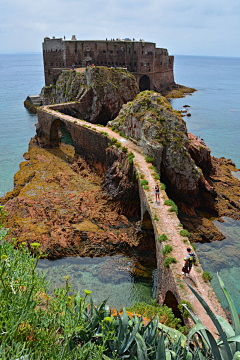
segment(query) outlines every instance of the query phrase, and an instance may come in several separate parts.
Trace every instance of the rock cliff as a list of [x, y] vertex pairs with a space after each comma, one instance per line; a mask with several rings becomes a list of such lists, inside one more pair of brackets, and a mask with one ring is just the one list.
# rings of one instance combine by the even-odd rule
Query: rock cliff
[[75, 71], [67, 70], [62, 71], [54, 85], [50, 87], [43, 87], [40, 96], [44, 105], [65, 103], [71, 101], [77, 101], [79, 105], [76, 110], [66, 114], [94, 123], [106, 125], [108, 121], [114, 119], [118, 114], [123, 104], [134, 99], [138, 93], [139, 89], [134, 76], [130, 73], [119, 69], [115, 69], [104, 67], [88, 67], [83, 72], [81, 68]]
[[120, 131], [126, 136], [135, 139], [141, 147], [145, 155], [154, 159], [154, 164], [162, 178], [165, 178], [171, 185], [176, 197], [182, 198], [184, 196], [190, 199], [198, 192], [198, 181], [200, 177], [200, 173], [194, 161], [188, 151], [188, 138], [186, 125], [179, 112], [173, 111], [166, 98], [158, 94], [148, 91], [139, 93], [135, 100], [124, 105], [116, 119], [108, 123], [108, 126], [113, 127]]

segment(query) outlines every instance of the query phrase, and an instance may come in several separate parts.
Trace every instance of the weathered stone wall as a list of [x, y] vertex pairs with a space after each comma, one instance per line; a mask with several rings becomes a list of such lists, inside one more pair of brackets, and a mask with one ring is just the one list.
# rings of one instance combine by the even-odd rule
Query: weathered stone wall
[[43, 45], [44, 71], [45, 73], [45, 84], [48, 86], [53, 83], [59, 73], [59, 69], [64, 68], [69, 68], [74, 64], [79, 67], [86, 66], [90, 64], [94, 64], [98, 66], [106, 66], [111, 67], [116, 66], [121, 67], [125, 67], [136, 77], [138, 84], [142, 75], [146, 74], [151, 77], [150, 85], [150, 89], [154, 89], [158, 91], [164, 87], [174, 84], [173, 67], [173, 56], [169, 56], [167, 49], [156, 48], [156, 44], [151, 42], [131, 41], [80, 41], [73, 41], [58, 39], [53, 39], [45, 38]]

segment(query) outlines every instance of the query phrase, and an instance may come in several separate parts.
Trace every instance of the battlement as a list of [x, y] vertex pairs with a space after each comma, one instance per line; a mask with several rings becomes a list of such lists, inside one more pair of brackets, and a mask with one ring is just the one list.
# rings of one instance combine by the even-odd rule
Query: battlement
[[[135, 76], [136, 80], [139, 85], [141, 91], [146, 90], [153, 90], [160, 91], [167, 86], [175, 84], [173, 70], [174, 57], [169, 55], [168, 50], [164, 48], [157, 48], [154, 42], [137, 41], [129, 39], [105, 40], [76, 40], [74, 35], [71, 40], [67, 40], [60, 38], [44, 38], [43, 47], [44, 70], [45, 76], [45, 84], [48, 86], [56, 81], [56, 74], [60, 73], [61, 69], [66, 68], [71, 68], [74, 63], [76, 67], [86, 67], [90, 65], [113, 67], [124, 67]], [[58, 68], [60, 71], [55, 72]]]

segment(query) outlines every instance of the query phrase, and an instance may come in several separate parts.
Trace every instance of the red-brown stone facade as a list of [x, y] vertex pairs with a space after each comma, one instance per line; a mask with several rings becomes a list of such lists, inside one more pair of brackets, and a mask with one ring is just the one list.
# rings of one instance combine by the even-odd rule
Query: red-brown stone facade
[[111, 41], [89, 40], [85, 41], [81, 40], [66, 40], [45, 38], [43, 44], [43, 54], [45, 78], [45, 83], [47, 87], [54, 82], [63, 68], [69, 68], [74, 64], [78, 67], [83, 67], [89, 65], [114, 67], [114, 66], [126, 68], [135, 76], [141, 90], [154, 90], [159, 91], [163, 88], [174, 84], [174, 78], [173, 69], [174, 57], [169, 55], [167, 49], [157, 48], [155, 43], [140, 41]]

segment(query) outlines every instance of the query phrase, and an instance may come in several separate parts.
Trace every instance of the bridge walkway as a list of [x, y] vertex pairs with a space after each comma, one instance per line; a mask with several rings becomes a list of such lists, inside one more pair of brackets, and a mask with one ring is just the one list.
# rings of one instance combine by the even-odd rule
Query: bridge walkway
[[[182, 275], [182, 268], [184, 260], [187, 254], [187, 247], [191, 246], [188, 238], [181, 236], [179, 231], [183, 228], [179, 224], [180, 222], [175, 212], [168, 212], [170, 207], [163, 204], [168, 198], [165, 190], [160, 190], [160, 204], [155, 202], [155, 186], [158, 181], [154, 178], [155, 172], [150, 168], [151, 164], [146, 162], [145, 157], [140, 147], [131, 141], [122, 137], [117, 133], [113, 132], [110, 128], [104, 127], [71, 117], [55, 111], [46, 106], [42, 109], [66, 122], [73, 122], [80, 126], [87, 126], [91, 131], [106, 132], [110, 138], [114, 138], [121, 142], [123, 146], [127, 147], [129, 152], [132, 151], [135, 156], [133, 160], [134, 165], [139, 174], [139, 192], [142, 192], [147, 203], [155, 234], [156, 250], [157, 260], [159, 271], [165, 275], [165, 270], [162, 266], [164, 256], [161, 252], [162, 248], [167, 244], [171, 245], [173, 249], [169, 256], [174, 256], [178, 262], [170, 265], [169, 269], [170, 273], [169, 278], [174, 279], [178, 294], [178, 298], [189, 302], [193, 307], [195, 313], [204, 325], [208, 327], [211, 332], [217, 332], [213, 324], [203, 308], [186, 284], [184, 280], [190, 283], [198, 292], [210, 307], [214, 313], [226, 318], [225, 314], [210, 283], [204, 282], [202, 278], [202, 267], [197, 259], [197, 266], [193, 266], [191, 273], [191, 278]], [[144, 178], [148, 181], [149, 190], [145, 190], [140, 184], [140, 174], [144, 174]], [[162, 234], [166, 234], [168, 238], [167, 241], [160, 243], [157, 238]], [[166, 294], [161, 294], [160, 288], [159, 301], [162, 305]]]

